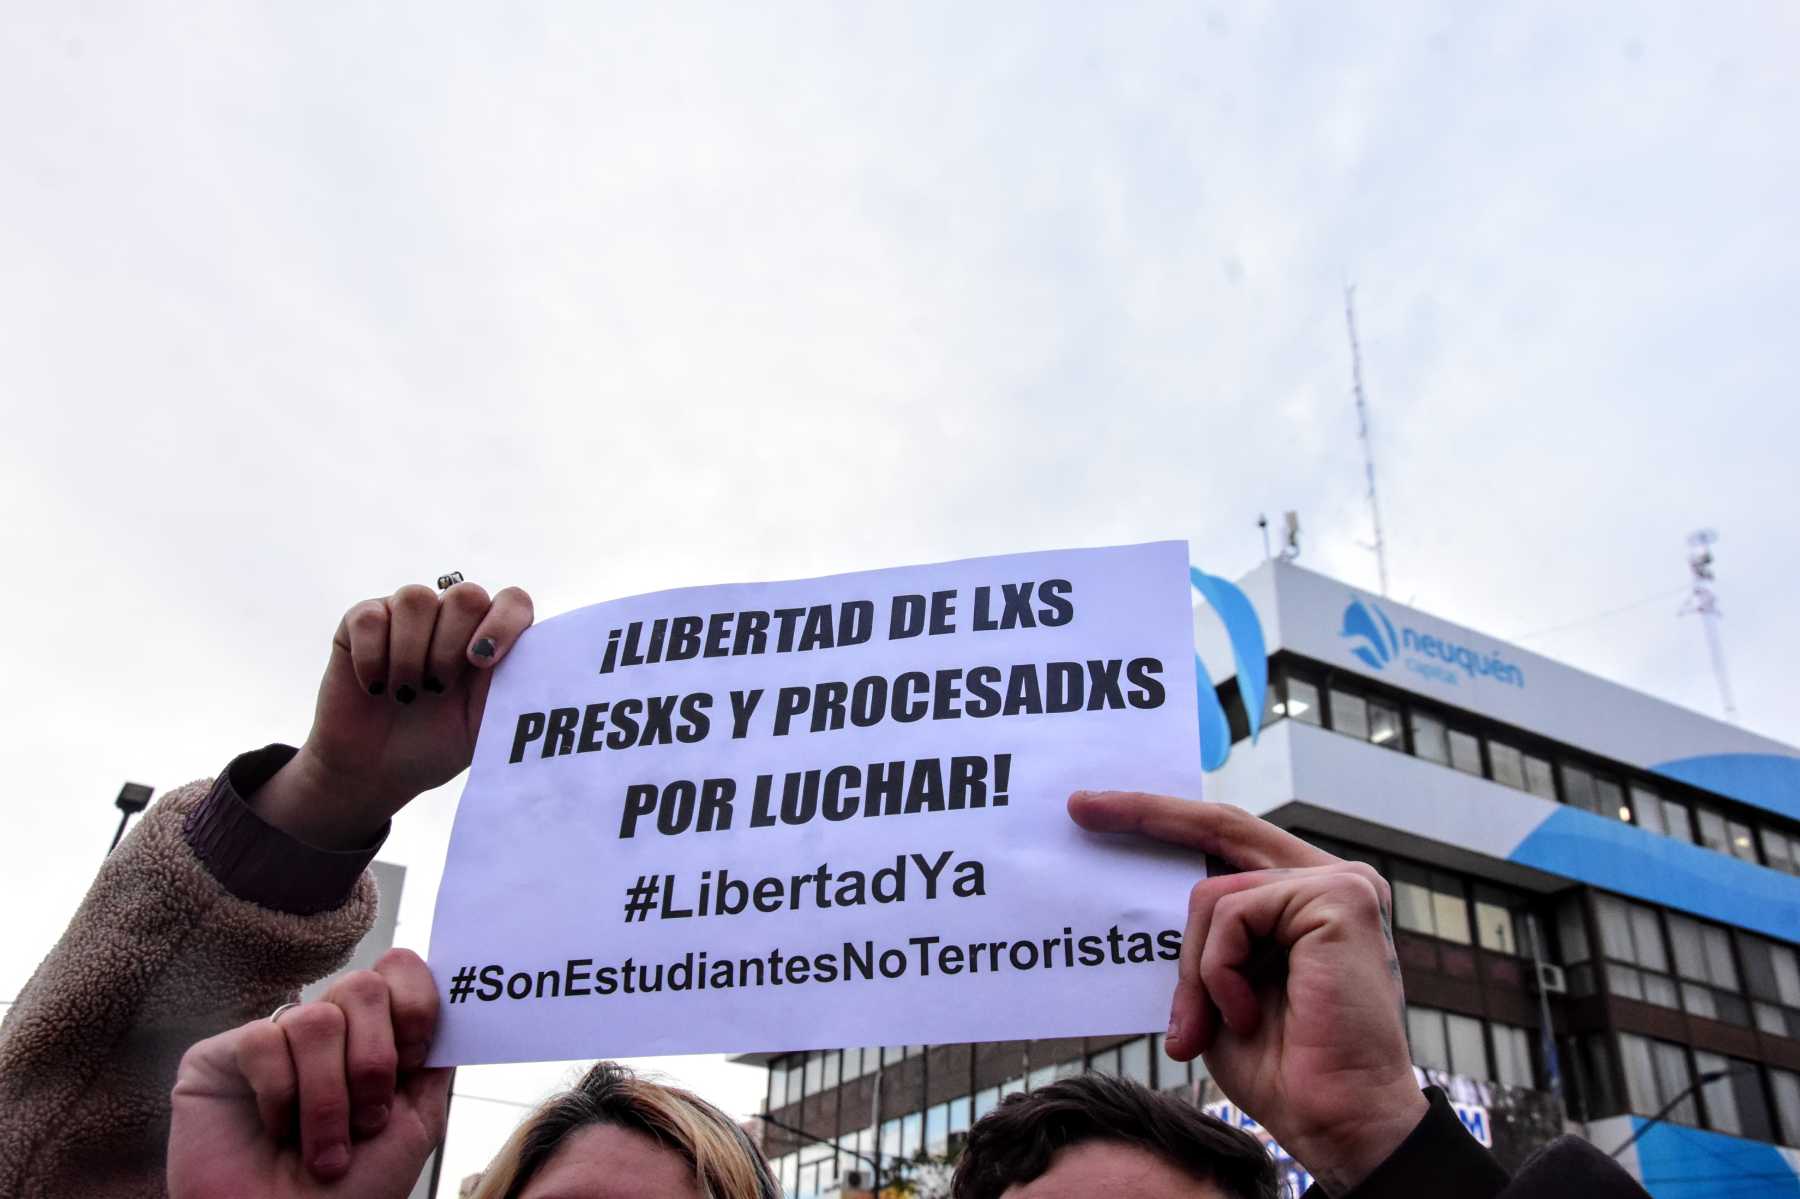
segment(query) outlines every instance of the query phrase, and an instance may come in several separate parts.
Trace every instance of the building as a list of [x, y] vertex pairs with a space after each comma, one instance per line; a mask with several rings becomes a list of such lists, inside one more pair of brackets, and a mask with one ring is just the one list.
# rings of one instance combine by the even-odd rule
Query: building
[[[1800, 752], [1304, 569], [1272, 560], [1235, 584], [1195, 570], [1197, 664], [1203, 678], [1201, 736], [1208, 796], [1255, 811], [1342, 856], [1370, 861], [1392, 882], [1414, 1063], [1461, 1102], [1465, 1122], [1513, 1164], [1565, 1126], [1612, 1152], [1658, 1197], [1799, 1193], [1800, 1124]], [[793, 1197], [867, 1187], [872, 1160], [954, 1149], [958, 1135], [1009, 1091], [1085, 1069], [1115, 1071], [1216, 1104], [1202, 1066], [1170, 1063], [1153, 1036], [745, 1055], [768, 1069], [767, 1147]]]

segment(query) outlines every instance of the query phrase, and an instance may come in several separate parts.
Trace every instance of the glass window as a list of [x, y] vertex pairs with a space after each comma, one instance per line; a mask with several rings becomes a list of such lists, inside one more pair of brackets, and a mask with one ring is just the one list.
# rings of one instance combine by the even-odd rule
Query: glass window
[[1640, 787], [1634, 785], [1630, 789], [1631, 808], [1636, 823], [1645, 830], [1667, 836], [1660, 797]]
[[1557, 797], [1554, 775], [1551, 764], [1548, 760], [1527, 754], [1523, 757], [1526, 783], [1525, 788], [1530, 793], [1554, 802]]
[[1449, 753], [1444, 724], [1435, 718], [1415, 710], [1410, 713], [1409, 720], [1413, 743], [1413, 751], [1416, 756], [1442, 764], [1449, 764]]
[[1764, 857], [1769, 867], [1791, 874], [1800, 873], [1800, 864], [1795, 861], [1793, 843], [1784, 834], [1765, 827], [1759, 831]]
[[1317, 687], [1311, 682], [1297, 677], [1289, 676], [1286, 681], [1286, 713], [1289, 717], [1304, 723], [1318, 725], [1321, 721], [1319, 696]]
[[1120, 1053], [1120, 1074], [1124, 1077], [1148, 1087], [1152, 1084], [1151, 1069], [1150, 1046], [1149, 1038], [1138, 1038], [1122, 1047]]
[[1562, 768], [1562, 777], [1564, 800], [1570, 805], [1592, 812], [1598, 811], [1598, 799], [1595, 793], [1593, 776], [1585, 770], [1565, 763]]
[[1403, 748], [1400, 733], [1400, 714], [1398, 709], [1376, 700], [1368, 700], [1369, 740], [1373, 743], [1396, 749]]
[[1651, 1115], [1662, 1106], [1648, 1039], [1631, 1034], [1620, 1034], [1619, 1039], [1620, 1057], [1626, 1084], [1627, 1099], [1630, 1109], [1644, 1115]]
[[1435, 935], [1435, 923], [1432, 912], [1432, 904], [1427, 872], [1407, 866], [1397, 866], [1393, 872], [1392, 885], [1395, 923], [1402, 929], [1428, 935]]
[[1630, 821], [1630, 812], [1625, 802], [1624, 792], [1617, 782], [1597, 777], [1593, 782], [1598, 814], [1623, 821]]
[[824, 1055], [821, 1082], [821, 1088], [828, 1090], [839, 1085], [840, 1054], [836, 1051], [826, 1051]]
[[1728, 821], [1727, 826], [1731, 852], [1733, 856], [1753, 864], [1760, 864], [1751, 831], [1747, 825], [1734, 821]]
[[1452, 1073], [1479, 1080], [1491, 1079], [1482, 1027], [1480, 1020], [1448, 1012], [1445, 1017]]
[[1117, 1047], [1091, 1055], [1089, 1061], [1089, 1069], [1097, 1073], [1112, 1075], [1118, 1075], [1120, 1066], [1120, 1055]]
[[941, 1102], [927, 1110], [925, 1122], [925, 1143], [927, 1151], [933, 1153], [940, 1153], [948, 1147], [949, 1127], [949, 1105]]
[[1662, 803], [1663, 823], [1666, 834], [1674, 839], [1691, 844], [1694, 838], [1690, 811], [1686, 805], [1674, 800], [1664, 799]]
[[1790, 1146], [1800, 1146], [1800, 1075], [1781, 1069], [1769, 1068], [1768, 1074], [1774, 1098], [1781, 1143]]
[[1508, 1086], [1529, 1088], [1535, 1085], [1531, 1048], [1531, 1033], [1528, 1029], [1494, 1022], [1491, 1026], [1495, 1064], [1495, 1081]]
[[1407, 1011], [1408, 1038], [1414, 1063], [1423, 1069], [1450, 1070], [1449, 1048], [1443, 1020], [1443, 1012], [1433, 1009], [1409, 1007]]
[[1475, 906], [1477, 941], [1483, 948], [1506, 954], [1517, 955], [1521, 952], [1521, 944], [1516, 915], [1512, 910], [1489, 899], [1482, 898], [1482, 892], [1478, 890]]
[[[1669, 1103], [1691, 1087], [1694, 1081], [1686, 1050], [1681, 1045], [1652, 1040], [1651, 1045], [1659, 1089], [1659, 1105]], [[1690, 1124], [1697, 1123], [1697, 1105], [1691, 1090], [1671, 1111], [1667, 1119]]]
[[1557, 909], [1557, 934], [1562, 960], [1567, 963], [1576, 963], [1588, 960], [1590, 956], [1585, 922], [1579, 898], [1571, 897], [1563, 902]]
[[915, 1112], [904, 1115], [901, 1119], [900, 1142], [902, 1154], [909, 1156], [916, 1154], [922, 1146], [923, 1113]]
[[807, 1055], [805, 1067], [805, 1095], [811, 1095], [818, 1094], [822, 1088], [823, 1053], [814, 1052]]
[[1707, 848], [1726, 853], [1730, 853], [1730, 842], [1724, 819], [1717, 811], [1698, 807], [1695, 811], [1699, 829], [1699, 842]]
[[1367, 703], [1362, 697], [1334, 688], [1330, 692], [1331, 710], [1331, 724], [1333, 729], [1351, 736], [1366, 740], [1369, 735], [1369, 716]]
[[1627, 905], [1621, 899], [1608, 895], [1596, 896], [1595, 908], [1603, 955], [1609, 958], [1626, 961], [1635, 961], [1636, 957]]
[[1656, 912], [1652, 909], [1635, 904], [1627, 905], [1629, 910], [1637, 964], [1661, 972], [1666, 972], [1669, 967]]
[[1517, 789], [1525, 789], [1523, 754], [1515, 747], [1490, 739], [1488, 748], [1493, 780]]
[[1696, 1050], [1694, 1054], [1694, 1065], [1701, 1075], [1723, 1075], [1701, 1085], [1701, 1093], [1706, 1107], [1707, 1125], [1715, 1130], [1735, 1135], [1741, 1134], [1741, 1122], [1726, 1070], [1726, 1059], [1717, 1054]]
[[997, 1087], [990, 1087], [977, 1092], [974, 1098], [973, 1111], [973, 1119], [978, 1120], [997, 1108], [1001, 1095], [1001, 1089]]
[[1449, 730], [1448, 737], [1450, 763], [1455, 769], [1478, 776], [1482, 774], [1479, 740], [1474, 735], [1456, 730]]
[[1437, 937], [1467, 946], [1471, 941], [1467, 904], [1459, 886], [1454, 880], [1441, 876], [1434, 875], [1432, 900], [1433, 912]]
[[1577, 1074], [1584, 1113], [1590, 1118], [1613, 1114], [1622, 1109], [1614, 1090], [1613, 1076], [1610, 1066], [1609, 1040], [1604, 1035], [1592, 1034], [1580, 1039], [1576, 1064]]
[[971, 1097], [963, 1096], [949, 1102], [949, 1130], [952, 1135], [967, 1131], [971, 1126]]
[[787, 1068], [779, 1058], [776, 1064], [772, 1064], [769, 1073], [768, 1111], [772, 1112], [786, 1105]]

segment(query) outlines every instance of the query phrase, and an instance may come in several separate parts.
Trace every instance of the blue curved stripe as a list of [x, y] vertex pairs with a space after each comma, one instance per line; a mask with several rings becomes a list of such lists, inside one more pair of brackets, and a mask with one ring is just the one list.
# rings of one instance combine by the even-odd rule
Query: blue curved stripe
[[1635, 1147], [1641, 1180], [1652, 1195], [1696, 1199], [1740, 1199], [1751, 1194], [1761, 1199], [1800, 1198], [1800, 1179], [1781, 1152], [1773, 1145], [1665, 1122], [1649, 1125], [1645, 1119], [1633, 1117], [1632, 1132], [1643, 1131]]
[[1231, 741], [1228, 720], [1203, 662], [1196, 652], [1195, 657], [1198, 720], [1203, 772], [1212, 772], [1222, 766], [1228, 757]]
[[1767, 753], [1730, 753], [1697, 756], [1674, 760], [1650, 767], [1657, 773], [1800, 821], [1800, 758]]
[[1791, 941], [1800, 940], [1800, 881], [1771, 869], [1743, 862], [1715, 851], [1663, 837], [1628, 824], [1571, 807], [1558, 807], [1509, 854], [1510, 860], [1623, 894]]
[[[1252, 744], [1256, 743], [1266, 702], [1268, 674], [1268, 656], [1260, 622], [1248, 597], [1233, 583], [1190, 566], [1191, 584], [1220, 616], [1232, 647], [1239, 689], [1244, 701]], [[1206, 678], [1205, 667], [1196, 660], [1202, 679]], [[1227, 730], [1224, 744], [1229, 747], [1229, 734]], [[1212, 692], [1209, 682], [1203, 690]]]

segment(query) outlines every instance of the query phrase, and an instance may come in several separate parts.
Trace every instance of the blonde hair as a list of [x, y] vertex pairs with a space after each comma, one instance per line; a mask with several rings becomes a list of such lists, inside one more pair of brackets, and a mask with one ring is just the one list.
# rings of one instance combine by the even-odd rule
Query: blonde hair
[[515, 1199], [569, 1134], [590, 1126], [611, 1125], [641, 1132], [681, 1156], [693, 1170], [702, 1199], [780, 1199], [781, 1193], [764, 1156], [739, 1126], [717, 1108], [688, 1091], [651, 1082], [613, 1062], [600, 1062], [571, 1089], [546, 1101], [513, 1133], [484, 1174], [469, 1199]]

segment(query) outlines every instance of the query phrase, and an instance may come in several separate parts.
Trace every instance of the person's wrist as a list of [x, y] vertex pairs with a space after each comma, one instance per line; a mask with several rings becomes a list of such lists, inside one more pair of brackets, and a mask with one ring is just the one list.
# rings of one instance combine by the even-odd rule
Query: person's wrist
[[1424, 1119], [1430, 1104], [1409, 1071], [1390, 1085], [1359, 1094], [1354, 1117], [1296, 1135], [1292, 1144], [1282, 1143], [1330, 1196], [1341, 1196], [1354, 1189], [1392, 1155]]
[[246, 801], [269, 824], [305, 844], [324, 850], [348, 851], [365, 848], [379, 838], [390, 817], [411, 796], [396, 796], [330, 767], [307, 744], [303, 747]]

